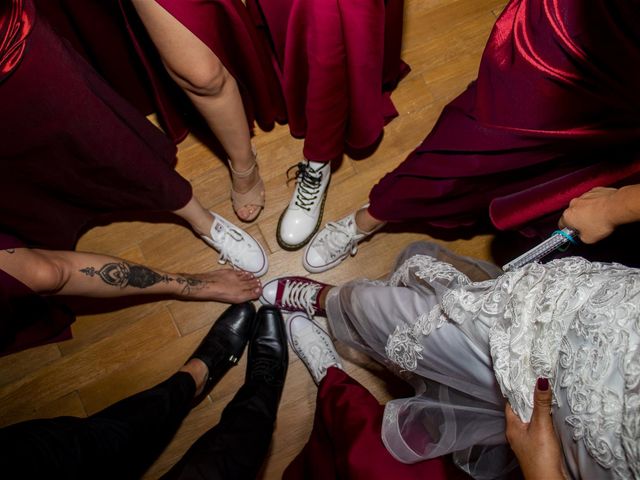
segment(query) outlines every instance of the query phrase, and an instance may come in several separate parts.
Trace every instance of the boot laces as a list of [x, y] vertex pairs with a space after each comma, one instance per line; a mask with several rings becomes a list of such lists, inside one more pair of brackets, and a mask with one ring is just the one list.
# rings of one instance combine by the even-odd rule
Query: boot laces
[[263, 380], [268, 383], [273, 383], [275, 380], [276, 371], [278, 366], [278, 361], [270, 358], [257, 358], [252, 362], [251, 371], [251, 379], [259, 379]]
[[287, 170], [287, 175], [292, 168], [297, 168], [295, 175], [297, 184], [295, 196], [295, 205], [309, 212], [319, 196], [321, 188], [321, 184], [323, 176], [322, 172], [314, 169], [304, 162], [301, 162]]

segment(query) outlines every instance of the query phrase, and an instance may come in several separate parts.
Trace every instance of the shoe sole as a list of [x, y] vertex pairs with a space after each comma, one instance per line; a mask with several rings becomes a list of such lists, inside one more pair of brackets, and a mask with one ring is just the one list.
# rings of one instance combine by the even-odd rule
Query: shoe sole
[[320, 213], [316, 224], [313, 230], [306, 239], [299, 243], [295, 245], [291, 245], [287, 243], [281, 238], [280, 234], [281, 224], [288, 207], [283, 211], [279, 219], [277, 227], [276, 236], [277, 242], [282, 249], [289, 251], [293, 251], [298, 250], [306, 245], [313, 237], [317, 232], [321, 224], [323, 215], [324, 207], [330, 184], [331, 180], [329, 180], [322, 199], [320, 207]]

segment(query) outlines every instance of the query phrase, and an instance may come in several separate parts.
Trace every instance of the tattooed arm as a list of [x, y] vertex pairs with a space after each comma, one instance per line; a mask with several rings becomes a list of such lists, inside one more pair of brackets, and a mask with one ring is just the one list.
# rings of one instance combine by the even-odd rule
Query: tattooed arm
[[92, 297], [113, 297], [144, 294], [169, 295], [186, 298], [232, 302], [240, 302], [255, 298], [260, 294], [260, 284], [251, 274], [227, 269], [201, 274], [175, 274], [154, 269], [111, 256], [89, 253], [65, 251], [54, 251], [20, 248], [12, 251], [0, 251], [0, 268], [24, 283], [38, 293], [87, 296]]

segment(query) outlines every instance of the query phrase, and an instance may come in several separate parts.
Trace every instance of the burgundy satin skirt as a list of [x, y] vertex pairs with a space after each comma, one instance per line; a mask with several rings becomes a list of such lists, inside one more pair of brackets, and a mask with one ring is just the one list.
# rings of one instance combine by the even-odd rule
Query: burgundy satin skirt
[[[330, 161], [341, 157], [346, 148], [363, 150], [374, 145], [381, 135], [383, 126], [398, 114], [388, 95], [409, 69], [400, 59], [404, 0], [344, 2], [296, 0], [248, 0], [246, 8], [240, 0], [154, 0], [213, 51], [238, 83], [248, 121], [255, 121], [264, 130], [270, 130], [276, 122], [289, 122], [291, 133], [297, 137], [305, 137], [304, 157], [316, 161]], [[152, 58], [158, 53], [150, 51], [145, 44], [145, 35], [136, 25], [136, 16], [121, 2], [140, 57], [145, 65], [154, 91], [156, 107], [172, 138], [179, 140], [184, 136], [185, 126], [175, 114], [176, 98], [166, 94], [161, 81], [167, 75]]]
[[401, 164], [381, 180], [370, 192], [370, 213], [378, 219], [395, 222], [422, 222], [441, 227], [452, 227], [490, 220], [498, 229], [518, 229], [546, 216], [558, 217], [569, 201], [596, 186], [614, 186], [640, 182], [640, 29], [640, 9], [625, 0], [511, 0], [496, 23], [484, 52], [477, 81], [444, 109], [436, 125], [421, 145]]
[[[272, 63], [269, 43], [264, 35], [256, 28], [248, 11], [240, 0], [154, 0], [179, 22], [209, 47], [237, 82], [249, 124], [255, 121], [264, 130], [271, 130], [276, 122], [286, 122], [286, 112], [278, 78]], [[184, 119], [177, 115], [176, 109], [180, 104], [180, 99], [169, 91], [164, 83], [168, 76], [160, 62], [154, 61], [158, 53], [150, 43], [136, 13], [126, 3], [119, 0], [133, 41], [144, 65], [154, 93], [156, 110], [174, 140], [181, 141], [187, 131]]]
[[381, 136], [384, 125], [398, 114], [390, 98], [390, 93], [410, 69], [400, 58], [404, 0], [247, 0], [251, 12], [260, 12], [260, 16], [253, 15], [256, 23], [267, 28], [274, 50], [276, 67], [281, 78], [290, 129], [293, 136], [305, 138], [303, 155], [311, 161], [326, 162], [341, 158], [345, 150], [365, 151], [374, 145]]

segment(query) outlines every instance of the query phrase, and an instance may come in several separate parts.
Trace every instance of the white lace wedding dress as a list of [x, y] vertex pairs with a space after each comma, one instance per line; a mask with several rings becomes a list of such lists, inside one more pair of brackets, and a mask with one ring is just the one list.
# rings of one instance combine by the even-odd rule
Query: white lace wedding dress
[[392, 400], [386, 407], [381, 436], [390, 452], [402, 462], [411, 463], [453, 452], [457, 464], [476, 478], [496, 478], [512, 469], [514, 462], [504, 436], [504, 413], [505, 397], [523, 420], [529, 421], [536, 378], [548, 377], [554, 396], [553, 420], [562, 444], [568, 471], [576, 478], [640, 478], [640, 271], [615, 264], [592, 263], [575, 257], [530, 266], [505, 274], [487, 263], [456, 256], [434, 244], [412, 244], [399, 259], [398, 265], [388, 281], [355, 281], [331, 290], [326, 304], [330, 326], [338, 339], [369, 354], [407, 378], [416, 387], [415, 397]]

